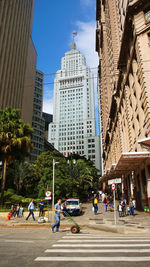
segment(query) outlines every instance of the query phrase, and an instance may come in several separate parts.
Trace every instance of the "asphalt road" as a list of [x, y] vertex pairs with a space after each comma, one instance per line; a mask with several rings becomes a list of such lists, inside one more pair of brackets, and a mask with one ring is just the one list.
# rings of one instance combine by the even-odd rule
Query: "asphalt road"
[[44, 267], [48, 266], [65, 267], [83, 267], [107, 266], [112, 267], [127, 266], [146, 267], [150, 266], [150, 235], [137, 234], [123, 235], [84, 229], [81, 233], [72, 235], [69, 230], [58, 233], [52, 233], [47, 229], [26, 229], [8, 228], [6, 229], [0, 229], [0, 267], [25, 267], [29, 266]]

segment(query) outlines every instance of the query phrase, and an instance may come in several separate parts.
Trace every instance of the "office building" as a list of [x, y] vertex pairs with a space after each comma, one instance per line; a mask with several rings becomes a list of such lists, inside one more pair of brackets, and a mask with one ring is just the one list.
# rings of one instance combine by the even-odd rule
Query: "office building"
[[34, 94], [33, 113], [32, 122], [32, 126], [34, 131], [32, 139], [33, 147], [33, 149], [31, 153], [31, 161], [35, 162], [34, 161], [38, 158], [36, 157], [41, 154], [44, 150], [44, 140], [45, 126], [45, 122], [42, 116], [43, 100], [43, 95], [44, 79], [44, 75], [41, 71], [37, 70], [36, 69], [35, 87]]
[[23, 119], [31, 124], [32, 122], [33, 103], [34, 87], [36, 64], [36, 52], [31, 38], [32, 30], [32, 22], [33, 16], [34, 0], [20, 0], [22, 1], [14, 0], [0, 0], [0, 32], [1, 30], [0, 39], [0, 109], [4, 109], [5, 107], [10, 106], [13, 108], [20, 108]]
[[45, 137], [47, 141], [48, 139], [48, 131], [49, 125], [53, 120], [53, 115], [48, 113], [43, 112], [42, 115], [45, 122]]
[[99, 105], [101, 109], [103, 129], [103, 151], [104, 175], [99, 179], [105, 185], [107, 181], [114, 178], [122, 178], [122, 194], [125, 195], [128, 201], [131, 197], [135, 197], [138, 208], [150, 207], [150, 111], [150, 42], [150, 2], [146, 0], [104, 0], [106, 1], [97, 0], [97, 5], [96, 18], [97, 22], [96, 39], [96, 47], [99, 57], [99, 76], [100, 84], [98, 89], [100, 98]]
[[53, 123], [50, 124], [49, 131], [49, 142], [53, 144], [55, 148], [65, 155], [66, 157], [71, 153], [76, 153], [87, 158], [92, 160], [97, 168], [100, 169], [100, 151], [99, 136], [96, 136], [95, 110], [94, 95], [94, 87], [93, 74], [90, 69], [86, 64], [86, 60], [84, 55], [76, 48], [76, 44], [72, 42], [70, 51], [66, 52], [64, 56], [61, 61], [61, 69], [57, 71], [56, 76], [54, 83], [54, 102]]

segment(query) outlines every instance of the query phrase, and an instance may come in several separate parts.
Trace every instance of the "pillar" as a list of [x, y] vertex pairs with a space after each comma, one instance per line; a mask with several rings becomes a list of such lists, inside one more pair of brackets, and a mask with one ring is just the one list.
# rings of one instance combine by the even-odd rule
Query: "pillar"
[[146, 176], [147, 186], [147, 190], [148, 204], [150, 210], [150, 165], [148, 165], [149, 166], [146, 166], [145, 170]]

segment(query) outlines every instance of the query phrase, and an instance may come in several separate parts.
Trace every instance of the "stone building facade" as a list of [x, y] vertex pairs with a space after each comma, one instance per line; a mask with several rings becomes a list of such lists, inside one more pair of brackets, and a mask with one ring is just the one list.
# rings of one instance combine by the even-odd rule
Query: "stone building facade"
[[136, 198], [138, 208], [144, 208], [144, 206], [150, 206], [150, 2], [146, 0], [97, 0], [97, 6], [96, 17], [97, 21], [96, 40], [96, 49], [98, 53], [100, 61], [99, 66], [99, 85], [98, 90], [101, 101], [100, 105], [102, 117], [103, 131], [103, 150], [104, 174], [100, 179], [101, 182], [105, 182], [110, 179], [115, 178], [122, 178], [122, 194], [126, 195], [127, 199], [131, 197]]

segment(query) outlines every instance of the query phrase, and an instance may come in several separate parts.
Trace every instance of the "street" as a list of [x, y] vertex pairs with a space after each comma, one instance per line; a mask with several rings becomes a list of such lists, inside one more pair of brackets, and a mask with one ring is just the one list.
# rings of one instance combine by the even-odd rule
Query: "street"
[[150, 266], [150, 234], [137, 234], [123, 235], [91, 230], [86, 229], [82, 229], [80, 234], [72, 235], [69, 230], [65, 230], [57, 234], [55, 233], [51, 233], [49, 229], [31, 229], [10, 228], [5, 229], [0, 229], [0, 258], [1, 260], [0, 267], [37, 266], [59, 266], [61, 262], [61, 266], [101, 266], [120, 266], [120, 261], [122, 266]]

